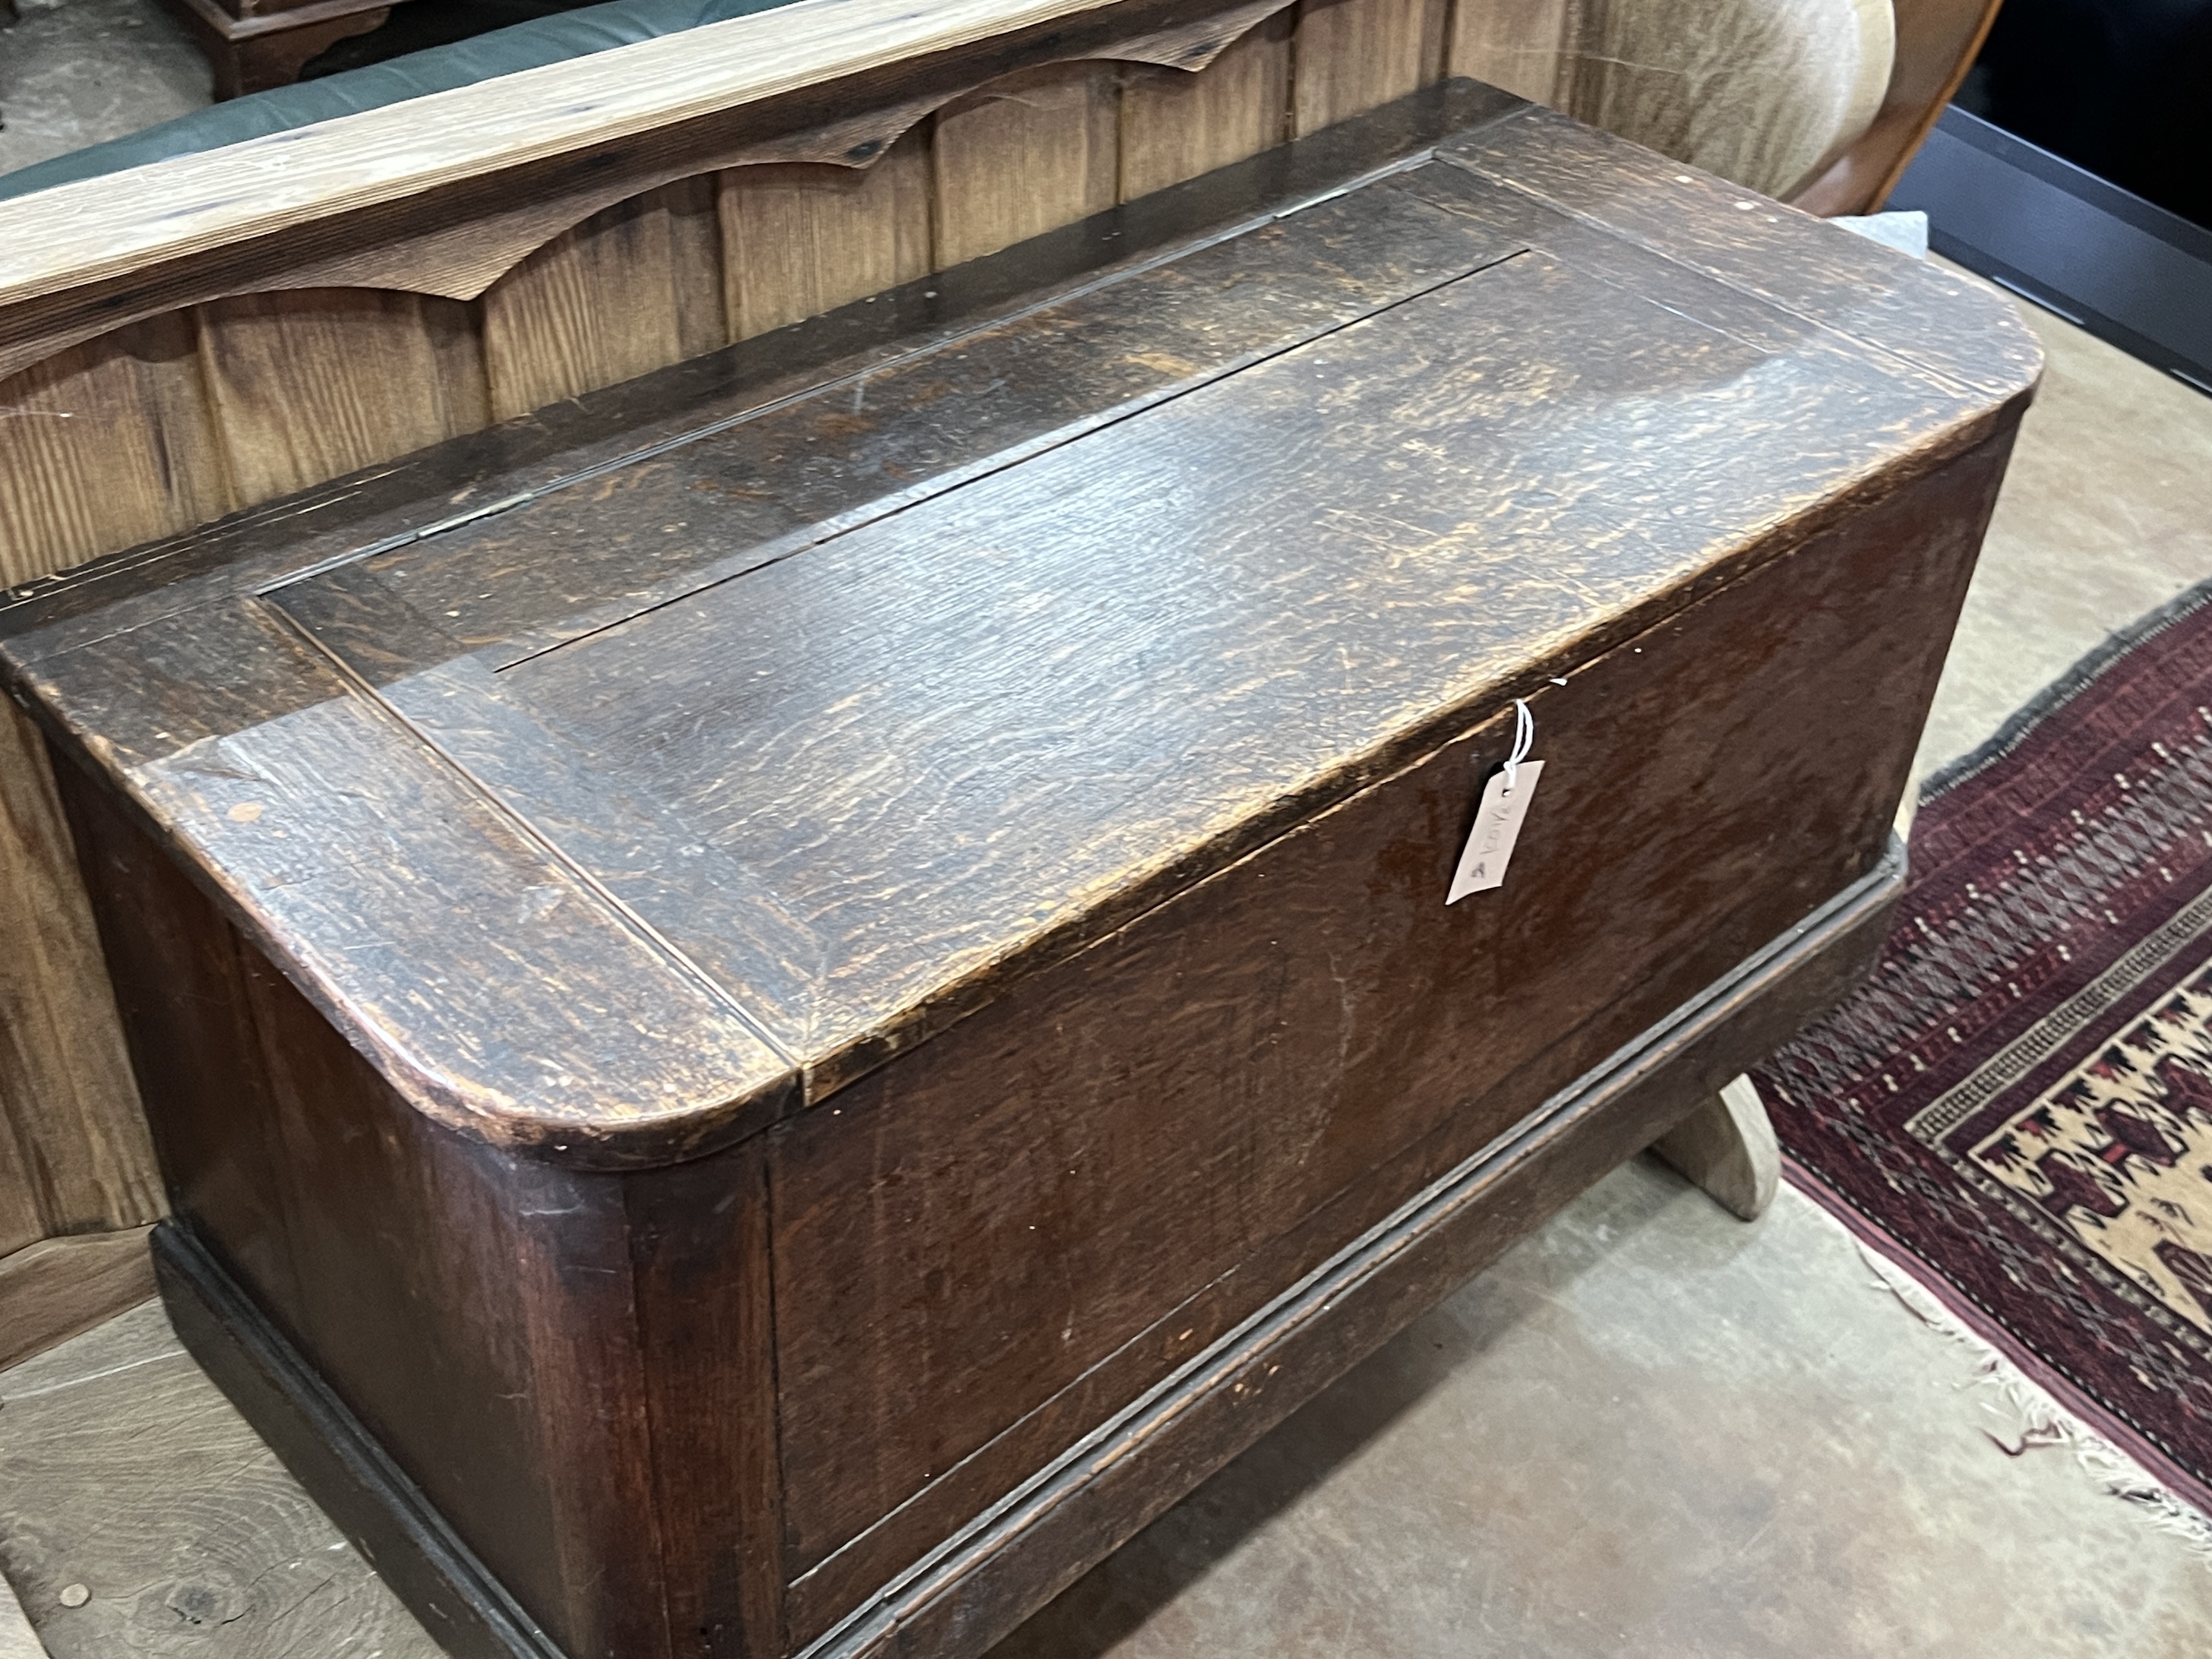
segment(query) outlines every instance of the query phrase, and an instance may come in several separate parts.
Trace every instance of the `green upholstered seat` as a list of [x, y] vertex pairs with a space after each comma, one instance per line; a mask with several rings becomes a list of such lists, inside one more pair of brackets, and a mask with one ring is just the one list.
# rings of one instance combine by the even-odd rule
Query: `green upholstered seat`
[[181, 155], [204, 151], [710, 23], [776, 9], [794, 0], [615, 0], [536, 19], [386, 62], [234, 100], [0, 176], [1, 200]]

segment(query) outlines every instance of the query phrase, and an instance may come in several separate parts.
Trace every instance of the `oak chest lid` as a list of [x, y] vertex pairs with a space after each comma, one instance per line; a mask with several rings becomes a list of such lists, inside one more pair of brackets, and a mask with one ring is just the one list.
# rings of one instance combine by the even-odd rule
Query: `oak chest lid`
[[815, 1101], [998, 993], [1394, 769], [1877, 492], [1976, 441], [2034, 376], [2034, 349], [2006, 307], [1955, 278], [1533, 110], [1469, 132], [1389, 176], [995, 319], [948, 329], [715, 414], [441, 496], [438, 451], [416, 462], [422, 500], [384, 526], [231, 527], [21, 596], [0, 615], [9, 672], [52, 724], [121, 785], [317, 1003], [423, 1109], [477, 1134], [601, 1162], [697, 1151]]

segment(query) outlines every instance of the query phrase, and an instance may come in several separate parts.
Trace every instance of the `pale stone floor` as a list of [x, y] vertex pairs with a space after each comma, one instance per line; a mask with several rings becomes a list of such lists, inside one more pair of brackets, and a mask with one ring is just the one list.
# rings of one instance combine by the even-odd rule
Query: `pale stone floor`
[[[1219, 1659], [1830, 1656], [2193, 1659], [2212, 1650], [2212, 1564], [2055, 1447], [2007, 1455], [2017, 1424], [1981, 1376], [1982, 1355], [1909, 1312], [1823, 1212], [1789, 1189], [1759, 1224], [1740, 1224], [1663, 1169], [1642, 1160], [1618, 1171], [1147, 1529], [999, 1650], [1002, 1659]], [[0, 1559], [54, 1658], [434, 1659], [431, 1645], [191, 1363], [151, 1304], [0, 1376]], [[2212, 402], [2041, 313], [2030, 313], [2051, 355], [2049, 378], [2019, 449], [1920, 757], [1923, 773], [1969, 750], [2104, 636], [2212, 574]], [[206, 77], [151, 0], [23, 0], [24, 19], [0, 37], [0, 172], [204, 102]], [[66, 74], [30, 46], [65, 37], [105, 43]]]
[[158, 0], [16, 0], [18, 19], [0, 29], [0, 173], [149, 126], [209, 104], [211, 95], [211, 72], [182, 27]]

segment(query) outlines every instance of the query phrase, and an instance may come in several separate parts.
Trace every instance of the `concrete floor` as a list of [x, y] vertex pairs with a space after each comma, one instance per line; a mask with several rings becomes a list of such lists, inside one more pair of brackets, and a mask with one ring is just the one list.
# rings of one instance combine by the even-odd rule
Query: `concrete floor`
[[211, 72], [182, 27], [158, 0], [17, 0], [17, 21], [0, 27], [0, 174], [208, 106], [212, 94]]

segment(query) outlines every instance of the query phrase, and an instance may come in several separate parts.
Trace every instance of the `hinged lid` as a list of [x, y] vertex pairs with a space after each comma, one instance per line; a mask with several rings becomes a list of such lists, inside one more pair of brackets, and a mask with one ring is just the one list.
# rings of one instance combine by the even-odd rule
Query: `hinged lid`
[[880, 360], [632, 459], [534, 485], [501, 509], [256, 581], [136, 580], [112, 606], [27, 604], [7, 623], [16, 673], [143, 804], [308, 991], [424, 1109], [489, 1137], [605, 1161], [675, 1156], [821, 1097], [982, 1001], [1488, 715], [1515, 692], [1631, 635], [1814, 528], [1856, 493], [1887, 487], [1977, 441], [2035, 374], [2033, 346], [2003, 305], [1954, 278], [1539, 112], [1470, 134], [1411, 168], [907, 356]]

